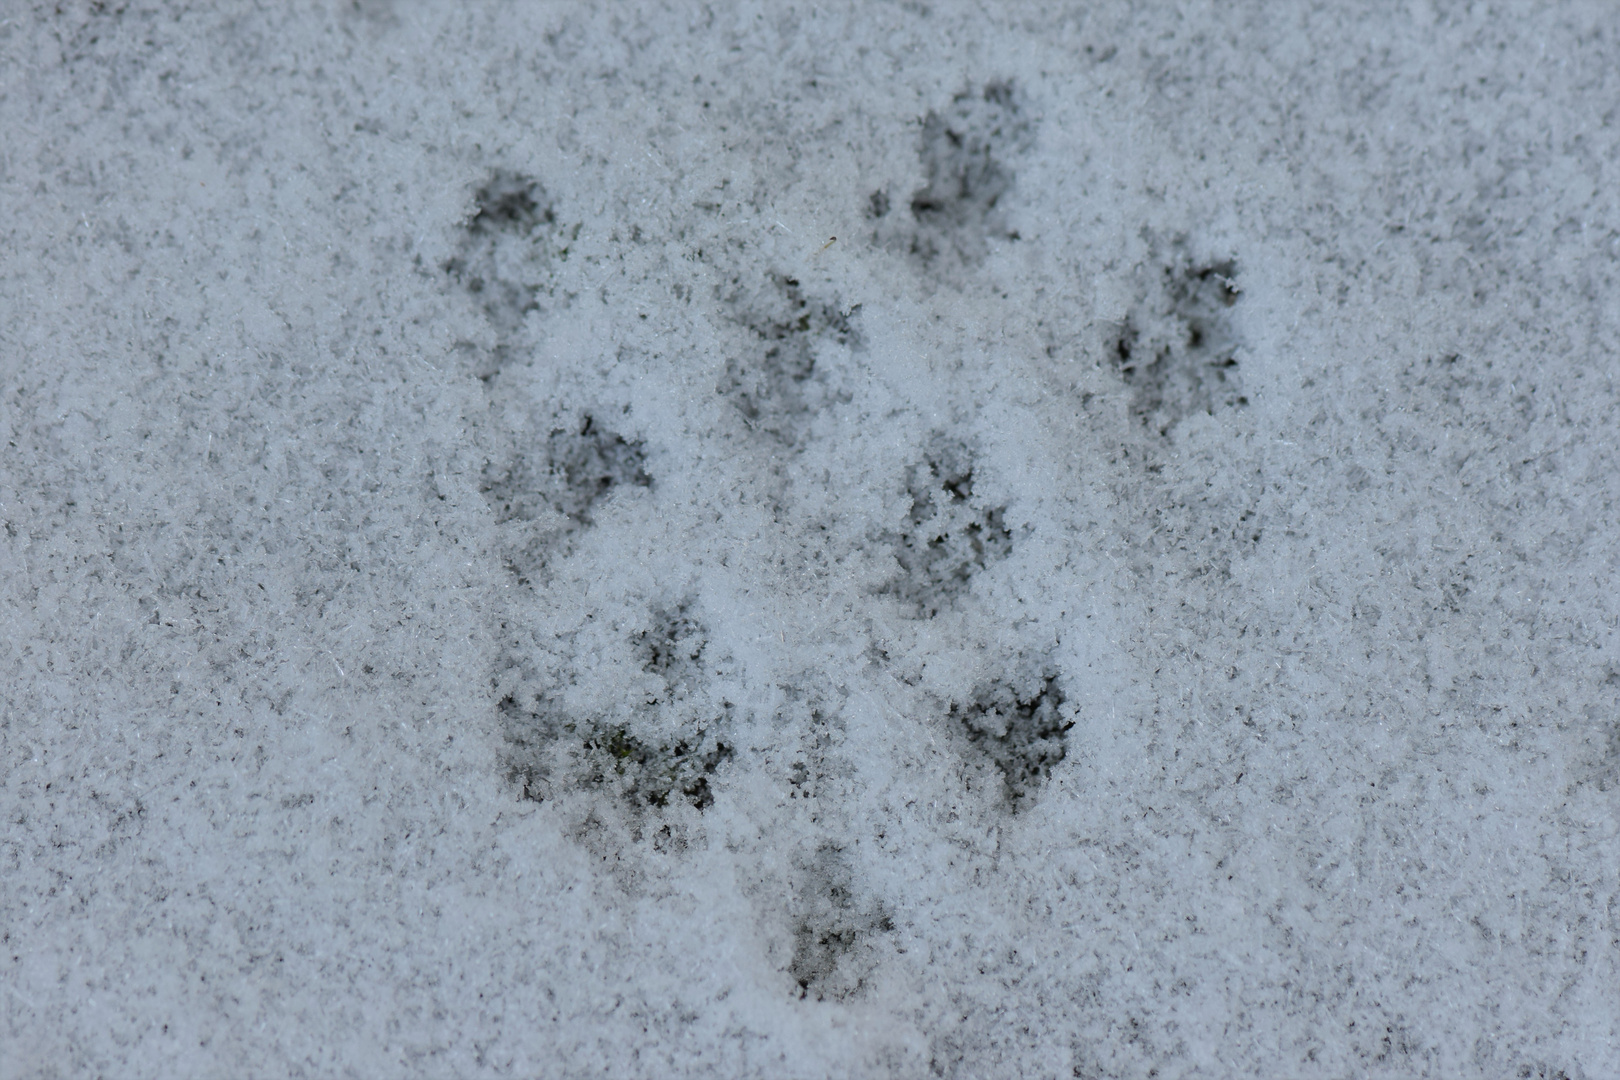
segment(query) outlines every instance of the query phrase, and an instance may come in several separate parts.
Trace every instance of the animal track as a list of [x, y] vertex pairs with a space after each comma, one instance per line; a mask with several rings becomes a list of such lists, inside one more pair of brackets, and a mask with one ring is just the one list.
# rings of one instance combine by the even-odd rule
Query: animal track
[[682, 604], [672, 611], [655, 610], [653, 627], [639, 633], [636, 638], [636, 649], [641, 658], [643, 671], [662, 677], [673, 693], [696, 678], [699, 672], [698, 663], [705, 645], [704, 630], [688, 615], [688, 605]]
[[565, 518], [570, 528], [590, 525], [592, 507], [617, 487], [652, 487], [653, 479], [645, 470], [645, 455], [641, 442], [629, 441], [597, 424], [592, 415], [584, 414], [576, 427], [554, 429], [537, 455], [515, 451], [507, 461], [486, 465], [479, 488], [494, 509], [498, 523], [514, 520], [533, 521], [553, 512]]
[[930, 618], [958, 603], [969, 591], [972, 578], [990, 564], [1010, 555], [1013, 536], [1003, 523], [1004, 507], [986, 506], [973, 500], [973, 466], [965, 446], [947, 445], [939, 448], [926, 462], [909, 469], [907, 491], [912, 503], [906, 525], [892, 546], [902, 572], [889, 588], [901, 601], [913, 607], [920, 618]]
[[530, 311], [540, 310], [542, 297], [553, 297], [556, 291], [555, 264], [566, 259], [581, 225], [561, 226], [542, 185], [532, 177], [505, 170], [495, 170], [474, 195], [475, 212], [464, 227], [457, 254], [445, 262], [442, 270], [477, 299], [498, 336], [493, 356], [483, 357], [474, 368], [481, 379], [489, 382], [506, 363]]
[[[568, 715], [533, 683], [518, 683], [503, 696], [498, 707], [506, 733], [508, 749], [508, 776], [524, 798], [542, 801], [556, 794], [559, 784], [610, 791], [632, 809], [661, 808], [681, 796], [701, 811], [713, 803], [711, 780], [723, 764], [733, 757], [734, 747], [725, 732], [729, 727], [729, 706], [721, 704], [714, 719], [704, 720], [702, 703], [693, 701], [704, 675], [700, 662], [705, 642], [704, 632], [682, 606], [673, 612], [654, 611], [653, 626], [631, 637], [632, 652], [642, 661], [642, 671], [657, 676], [664, 689], [650, 694], [630, 719], [611, 722]], [[657, 723], [677, 706], [675, 725]]]
[[612, 787], [628, 804], [665, 807], [673, 795], [680, 795], [701, 811], [714, 802], [709, 780], [722, 764], [733, 757], [733, 747], [702, 727], [694, 732], [692, 738], [646, 744], [623, 728], [588, 733], [582, 743], [586, 765], [582, 779], [587, 785]]
[[[929, 112], [922, 122], [918, 154], [928, 183], [913, 192], [909, 206], [912, 219], [908, 251], [926, 267], [934, 267], [944, 255], [969, 266], [984, 259], [991, 239], [1018, 239], [1018, 234], [1007, 229], [999, 205], [1015, 181], [1010, 159], [1032, 143], [1032, 126], [1022, 115], [1017, 91], [1011, 82], [991, 82], [979, 93], [958, 93], [947, 110]], [[888, 210], [887, 194], [875, 193], [869, 205], [873, 217], [882, 217]]]
[[662, 808], [679, 795], [701, 811], [714, 802], [710, 781], [722, 765], [733, 757], [734, 748], [710, 727], [699, 727], [686, 738], [645, 741], [625, 726], [608, 726], [566, 718], [540, 697], [521, 704], [516, 695], [507, 695], [498, 706], [507, 739], [507, 777], [523, 798], [539, 802], [555, 797], [561, 785], [604, 790], [623, 800], [629, 809]]
[[806, 298], [797, 279], [775, 275], [769, 288], [734, 304], [738, 308], [734, 317], [759, 343], [753, 355], [729, 361], [720, 391], [731, 398], [752, 429], [768, 432], [788, 444], [798, 443], [815, 412], [834, 400], [844, 400], [817, 367], [817, 352], [829, 343], [858, 348], [860, 338], [850, 322], [855, 310], [841, 311], [836, 305]]
[[817, 1000], [849, 998], [860, 991], [870, 973], [871, 959], [866, 954], [877, 935], [893, 930], [893, 922], [880, 903], [857, 904], [851, 866], [839, 847], [824, 843], [796, 867], [799, 880], [793, 904], [794, 949], [788, 970], [798, 986], [800, 998], [814, 996]]
[[1212, 414], [1221, 409], [1247, 405], [1236, 373], [1238, 343], [1229, 313], [1240, 297], [1236, 264], [1229, 260], [1210, 263], [1192, 263], [1179, 243], [1172, 246], [1143, 284], [1142, 297], [1123, 322], [1113, 346], [1113, 360], [1123, 381], [1134, 390], [1132, 411], [1143, 425], [1163, 436], [1181, 419], [1198, 412]]
[[1003, 777], [1003, 795], [1014, 812], [1043, 783], [1050, 772], [1066, 755], [1067, 734], [1074, 722], [1064, 718], [1059, 710], [1065, 699], [1054, 675], [1046, 674], [1020, 687], [998, 680], [981, 687], [970, 702], [951, 705], [950, 715], [963, 729], [972, 748], [995, 765]]

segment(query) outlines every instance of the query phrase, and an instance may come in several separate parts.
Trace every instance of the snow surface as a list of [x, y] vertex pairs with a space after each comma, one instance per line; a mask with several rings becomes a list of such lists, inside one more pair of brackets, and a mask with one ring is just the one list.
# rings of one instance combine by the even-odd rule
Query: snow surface
[[1613, 4], [559, 5], [156, 6], [8, 4], [0, 23], [0, 749], [0, 1073], [6, 1077], [335, 1076], [1620, 1076], [1620, 19]]

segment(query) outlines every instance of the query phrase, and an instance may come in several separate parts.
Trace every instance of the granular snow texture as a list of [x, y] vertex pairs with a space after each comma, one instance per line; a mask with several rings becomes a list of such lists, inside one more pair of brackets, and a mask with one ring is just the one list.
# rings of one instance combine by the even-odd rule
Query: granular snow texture
[[1612, 1077], [1620, 1074], [1620, 23], [1612, 3], [1185, 4], [289, 5], [10, 4], [0, 33], [0, 1076]]

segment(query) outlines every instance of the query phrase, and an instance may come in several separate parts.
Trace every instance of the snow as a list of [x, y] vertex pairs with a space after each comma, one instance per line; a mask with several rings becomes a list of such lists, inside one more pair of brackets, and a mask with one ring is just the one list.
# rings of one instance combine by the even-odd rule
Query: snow
[[19, 10], [0, 22], [0, 525], [0, 1075], [1605, 1076], [1620, 1073], [1620, 502], [1620, 232], [1615, 23], [1606, 4], [1012, 6], [333, 6], [212, 11], [111, 3]]

